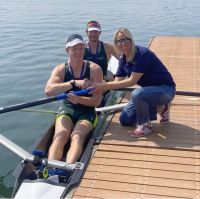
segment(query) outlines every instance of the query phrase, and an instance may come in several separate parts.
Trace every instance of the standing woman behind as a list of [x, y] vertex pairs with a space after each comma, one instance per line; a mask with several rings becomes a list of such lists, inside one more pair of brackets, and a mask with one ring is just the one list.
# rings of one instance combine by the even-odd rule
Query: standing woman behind
[[131, 98], [128, 104], [123, 110], [120, 116], [120, 123], [126, 126], [136, 124], [138, 125], [132, 134], [133, 137], [137, 137], [144, 136], [152, 132], [152, 125], [151, 121], [157, 119], [157, 113], [159, 112], [161, 118], [160, 122], [169, 122], [169, 104], [173, 99], [175, 95], [176, 90], [175, 89], [176, 85], [171, 75], [167, 69], [164, 65], [154, 53], [147, 48], [135, 45], [131, 34], [129, 30], [125, 28], [121, 28], [117, 30], [114, 36], [114, 43], [117, 50], [121, 55], [118, 68], [114, 82], [100, 83], [94, 84], [97, 90], [108, 90], [128, 87], [137, 84], [141, 86], [133, 91], [131, 95]]

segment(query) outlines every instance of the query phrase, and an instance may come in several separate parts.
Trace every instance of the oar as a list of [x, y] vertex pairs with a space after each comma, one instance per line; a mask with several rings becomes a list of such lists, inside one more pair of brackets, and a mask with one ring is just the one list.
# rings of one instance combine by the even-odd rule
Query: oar
[[[176, 95], [189, 96], [200, 97], [200, 92], [195, 92], [181, 91], [176, 91]], [[137, 88], [129, 87], [125, 87], [127, 88], [113, 89], [116, 91], [124, 91], [131, 92]]]
[[[24, 160], [30, 162], [34, 162], [35, 158], [34, 155], [31, 154], [13, 142], [4, 136], [0, 134], [0, 144], [1, 144], [8, 149], [13, 152]], [[75, 164], [68, 164], [65, 162], [54, 160], [50, 160], [46, 161], [46, 159], [43, 159], [41, 163], [43, 165], [48, 166], [65, 169], [67, 170], [82, 169], [83, 169], [84, 165], [84, 164], [80, 162], [76, 162]]]
[[[0, 114], [13, 111], [22, 109], [31, 107], [40, 105], [45, 104], [52, 102], [57, 101], [64, 99], [66, 99], [68, 94], [63, 94], [56, 96], [52, 97], [39, 99], [34, 101], [23, 103], [18, 104], [5, 107], [0, 108]], [[73, 92], [74, 94], [79, 96], [82, 95], [88, 94], [92, 89], [85, 89], [87, 90], [82, 90]]]
[[[94, 109], [98, 112], [102, 112], [102, 113], [111, 111], [115, 111], [123, 109], [127, 104], [128, 103], [122, 103], [124, 104], [119, 104], [111, 105], [106, 107], [96, 108]], [[189, 96], [200, 97], [200, 93], [196, 92], [179, 91], [176, 91], [176, 95]], [[39, 110], [29, 109], [25, 109], [20, 111], [35, 112], [42, 113], [53, 114], [57, 114], [58, 112], [46, 110]], [[127, 87], [126, 88], [118, 89], [114, 89], [117, 91], [126, 91], [130, 92], [137, 88]]]

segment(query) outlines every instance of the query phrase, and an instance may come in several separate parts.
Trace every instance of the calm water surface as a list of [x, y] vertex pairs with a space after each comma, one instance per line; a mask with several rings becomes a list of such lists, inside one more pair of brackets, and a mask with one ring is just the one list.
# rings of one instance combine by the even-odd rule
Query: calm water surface
[[[200, 14], [199, 16], [200, 5], [199, 0], [153, 0], [125, 0], [121, 1], [115, 0], [84, 0], [50, 0], [46, 1], [38, 0], [0, 0], [0, 91], [1, 95], [0, 102], [0, 107], [17, 103], [30, 101], [45, 97], [44, 92], [44, 87], [49, 76], [52, 70], [56, 65], [65, 61], [66, 57], [64, 46], [67, 36], [72, 33], [80, 33], [86, 38], [85, 29], [86, 23], [90, 20], [94, 19], [99, 21], [102, 26], [102, 31], [101, 39], [108, 42], [112, 42], [113, 33], [120, 27], [126, 27], [131, 31], [134, 36], [136, 43], [140, 45], [147, 45], [149, 40], [154, 36], [162, 35], [191, 36], [200, 36]], [[38, 137], [44, 133], [53, 120], [53, 115], [34, 113], [27, 113], [18, 111], [0, 115], [0, 133], [12, 140], [24, 148], [28, 150]], [[0, 197], [10, 198], [14, 181], [14, 179], [11, 174], [20, 159], [6, 149], [0, 146]], [[56, 110], [60, 103], [52, 103], [36, 107], [41, 109]]]

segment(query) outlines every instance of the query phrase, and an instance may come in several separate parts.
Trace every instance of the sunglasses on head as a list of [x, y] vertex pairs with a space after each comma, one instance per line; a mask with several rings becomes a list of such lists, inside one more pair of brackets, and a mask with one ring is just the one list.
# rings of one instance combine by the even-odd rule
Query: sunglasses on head
[[119, 45], [126, 45], [127, 44], [132, 40], [128, 38], [126, 38], [122, 39], [116, 40], [116, 44]]

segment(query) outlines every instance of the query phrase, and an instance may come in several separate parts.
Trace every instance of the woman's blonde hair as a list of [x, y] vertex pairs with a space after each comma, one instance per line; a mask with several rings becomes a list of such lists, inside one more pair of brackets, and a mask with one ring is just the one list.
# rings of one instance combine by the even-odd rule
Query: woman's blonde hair
[[114, 37], [114, 43], [116, 50], [117, 48], [117, 37], [119, 33], [121, 33], [125, 35], [125, 37], [131, 40], [132, 47], [130, 53], [128, 57], [126, 57], [127, 62], [128, 61], [132, 61], [135, 55], [136, 50], [134, 41], [132, 36], [129, 30], [125, 28], [120, 28], [115, 32]]

